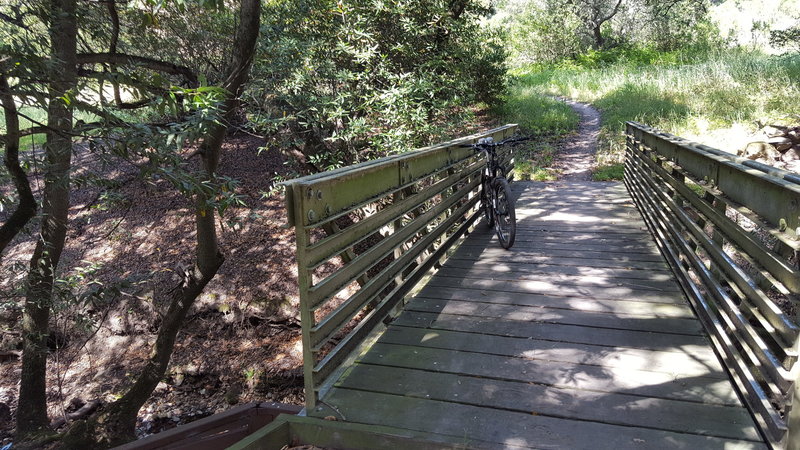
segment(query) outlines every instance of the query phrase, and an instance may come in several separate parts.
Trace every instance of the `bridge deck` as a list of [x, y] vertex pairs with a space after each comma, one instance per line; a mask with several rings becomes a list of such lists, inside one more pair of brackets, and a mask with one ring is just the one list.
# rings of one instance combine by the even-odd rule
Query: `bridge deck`
[[762, 448], [761, 436], [726, 375], [622, 184], [612, 183], [516, 183], [518, 225], [517, 242], [511, 251], [504, 251], [482, 223], [407, 306], [405, 310], [323, 397], [323, 409], [310, 415], [333, 415], [347, 422], [390, 426], [435, 435], [437, 439], [471, 447], [534, 448]]

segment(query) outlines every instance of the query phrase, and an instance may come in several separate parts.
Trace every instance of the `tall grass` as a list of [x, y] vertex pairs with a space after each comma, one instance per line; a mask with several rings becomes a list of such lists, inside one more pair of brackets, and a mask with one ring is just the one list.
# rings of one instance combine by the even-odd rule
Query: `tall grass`
[[731, 152], [745, 145], [750, 134], [758, 129], [758, 123], [800, 122], [800, 55], [771, 56], [749, 51], [722, 51], [704, 55], [683, 63], [673, 56], [647, 65], [624, 59], [609, 64], [590, 67], [578, 65], [564, 65], [530, 68], [519, 73], [519, 80], [529, 92], [541, 95], [559, 95], [594, 104], [602, 113], [603, 125], [600, 154], [608, 162], [621, 157], [625, 120], [638, 121], [687, 138]]
[[579, 117], [569, 106], [553, 98], [541, 95], [539, 87], [530, 83], [524, 78], [513, 79], [503, 103], [492, 112], [506, 123], [518, 123], [522, 133], [535, 136], [532, 140], [516, 148], [514, 175], [518, 179], [542, 181], [554, 180], [557, 175], [551, 168], [556, 151], [556, 143], [566, 134], [577, 128]]

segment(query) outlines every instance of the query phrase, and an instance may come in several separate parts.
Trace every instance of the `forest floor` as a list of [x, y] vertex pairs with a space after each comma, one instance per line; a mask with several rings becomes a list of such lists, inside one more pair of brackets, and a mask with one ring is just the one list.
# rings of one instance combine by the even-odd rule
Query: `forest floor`
[[[69, 233], [61, 262], [60, 305], [52, 317], [47, 389], [50, 419], [56, 420], [94, 400], [108, 404], [121, 396], [147, 359], [163, 309], [193, 256], [194, 222], [192, 203], [165, 180], [143, 180], [136, 165], [109, 164], [86, 147], [75, 150]], [[283, 195], [273, 181], [291, 176], [283, 155], [275, 150], [266, 150], [263, 139], [238, 133], [225, 140], [219, 173], [240, 181], [236, 192], [247, 206], [229, 208], [219, 221], [220, 243], [227, 260], [196, 303], [179, 334], [168, 372], [138, 416], [137, 434], [142, 437], [230, 409], [237, 404], [262, 401], [302, 404], [304, 400], [294, 229], [287, 228]], [[0, 447], [12, 442], [21, 367], [21, 292], [36, 235], [21, 233], [0, 258]], [[106, 302], [79, 303], [73, 294], [93, 286], [112, 293], [117, 286], [123, 294], [109, 296]], [[481, 111], [476, 120], [451, 134], [461, 136], [498, 125]], [[41, 192], [42, 181], [34, 166], [30, 176], [35, 193]], [[333, 270], [337, 263], [333, 262], [325, 270]]]
[[[273, 188], [273, 177], [288, 174], [282, 155], [275, 151], [258, 151], [265, 144], [261, 139], [242, 134], [230, 137], [225, 144], [220, 173], [240, 181], [237, 192], [248, 206], [226, 210], [220, 224], [220, 238], [227, 261], [199, 298], [178, 337], [168, 375], [141, 410], [138, 429], [140, 436], [160, 431], [252, 401], [269, 401], [302, 404], [302, 360], [299, 323], [295, 316], [297, 294], [293, 230], [285, 228], [283, 196]], [[50, 419], [56, 419], [95, 399], [107, 404], [117, 398], [147, 358], [158, 324], [160, 311], [178, 282], [184, 266], [193, 260], [194, 221], [192, 204], [165, 181], [148, 182], [136, 176], [135, 166], [106, 166], [86, 148], [76, 151], [75, 180], [91, 173], [114, 182], [113, 194], [89, 182], [74, 190], [71, 200], [70, 229], [61, 267], [84, 268], [84, 278], [64, 277], [63, 289], [82, 290], [93, 280], [108, 288], [124, 279], [123, 294], [110, 299], [110, 303], [89, 305], [67, 304], [53, 315], [47, 391]], [[0, 313], [2, 335], [0, 367], [0, 445], [10, 442], [20, 374], [19, 344], [20, 296], [15, 290], [24, 283], [24, 271], [34, 243], [33, 235], [22, 236], [4, 253], [0, 267], [0, 290], [5, 297]], [[34, 172], [31, 177], [36, 191], [41, 188], [40, 178]], [[74, 325], [83, 320], [85, 329]]]

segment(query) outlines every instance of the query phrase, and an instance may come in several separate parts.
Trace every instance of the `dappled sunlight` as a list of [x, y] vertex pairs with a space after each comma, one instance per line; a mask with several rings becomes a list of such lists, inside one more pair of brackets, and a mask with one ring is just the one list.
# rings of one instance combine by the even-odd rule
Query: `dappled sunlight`
[[426, 333], [423, 337], [420, 342], [427, 342], [436, 339], [440, 335], [437, 333], [430, 332], [432, 333]]
[[[531, 222], [520, 221], [516, 245], [509, 251], [499, 248], [489, 229], [479, 227], [405, 306], [403, 311], [325, 399], [351, 420], [395, 426], [401, 422], [406, 429], [453, 435], [515, 447], [591, 448], [601, 436], [606, 447], [648, 446], [652, 448], [722, 448], [730, 442], [752, 448], [761, 437], [708, 344], [701, 327], [641, 223], [633, 220], [618, 226], [602, 218], [601, 207], [589, 214], [569, 211], [569, 205], [529, 209]], [[389, 406], [362, 408], [364, 404]]]
[[506, 448], [530, 448], [530, 446], [535, 444], [534, 442], [530, 442], [527, 440], [520, 437], [516, 437], [510, 438], [505, 439], [503, 443]]

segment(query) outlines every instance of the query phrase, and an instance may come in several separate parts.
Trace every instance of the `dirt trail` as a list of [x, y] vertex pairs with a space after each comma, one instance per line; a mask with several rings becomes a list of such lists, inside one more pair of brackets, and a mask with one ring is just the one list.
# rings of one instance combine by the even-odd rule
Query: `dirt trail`
[[596, 162], [594, 156], [597, 149], [597, 143], [600, 127], [600, 113], [590, 105], [558, 97], [580, 115], [580, 122], [577, 132], [569, 137], [563, 142], [554, 162], [554, 166], [562, 171], [559, 181], [591, 181], [591, 175]]

